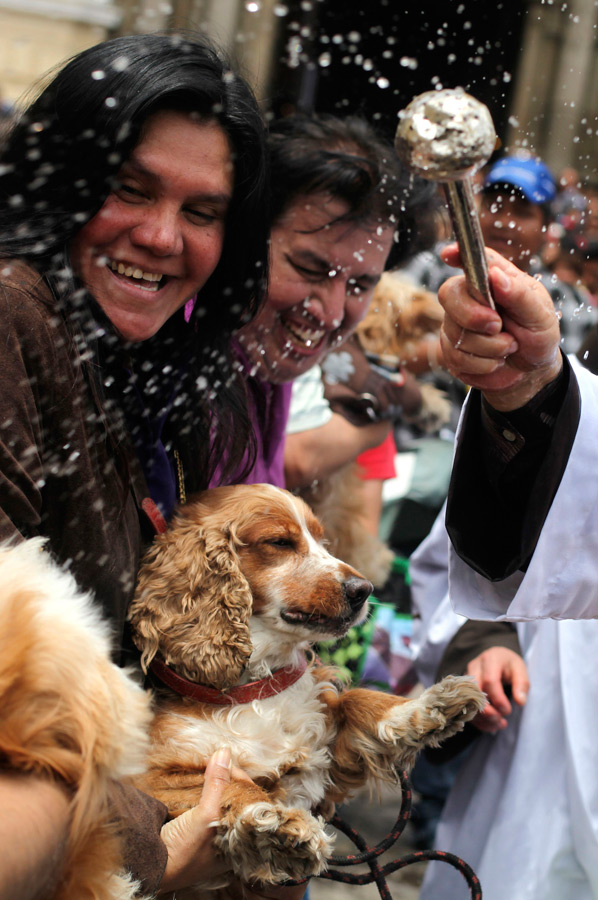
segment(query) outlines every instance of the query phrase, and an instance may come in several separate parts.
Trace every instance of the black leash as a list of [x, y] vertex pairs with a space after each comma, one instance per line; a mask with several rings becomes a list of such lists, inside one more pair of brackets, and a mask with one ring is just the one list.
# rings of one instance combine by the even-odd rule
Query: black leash
[[[464, 861], [455, 855], [445, 851], [433, 850], [414, 851], [380, 867], [377, 859], [396, 842], [403, 832], [411, 813], [411, 787], [406, 772], [400, 771], [398, 775], [401, 787], [401, 807], [395, 824], [385, 838], [372, 848], [367, 845], [363, 837], [336, 813], [330, 823], [349, 838], [361, 852], [344, 856], [330, 856], [329, 866], [347, 867], [365, 863], [370, 868], [370, 873], [353, 874], [329, 868], [318, 877], [354, 885], [376, 884], [382, 900], [393, 900], [387, 882], [388, 875], [411, 864], [424, 861], [438, 861], [447, 863], [455, 868], [464, 878], [469, 888], [471, 900], [482, 900], [482, 892], [479, 880], [472, 868]], [[301, 882], [289, 881], [285, 884], [297, 884]]]

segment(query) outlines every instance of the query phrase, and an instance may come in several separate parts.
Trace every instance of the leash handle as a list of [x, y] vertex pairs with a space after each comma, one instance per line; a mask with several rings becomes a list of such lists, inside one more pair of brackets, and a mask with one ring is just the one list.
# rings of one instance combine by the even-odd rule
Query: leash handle
[[[482, 900], [482, 891], [479, 879], [473, 869], [463, 860], [454, 854], [445, 851], [435, 850], [416, 851], [398, 858], [380, 867], [377, 859], [396, 842], [403, 832], [411, 814], [412, 794], [410, 783], [406, 771], [396, 771], [401, 788], [401, 805], [398, 817], [391, 831], [373, 848], [368, 846], [362, 835], [346, 822], [336, 813], [330, 823], [349, 838], [361, 852], [344, 856], [331, 856], [328, 860], [331, 866], [346, 867], [367, 863], [370, 873], [352, 874], [331, 867], [317, 877], [353, 885], [376, 884], [382, 900], [393, 900], [386, 877], [396, 871], [409, 865], [424, 861], [441, 861], [454, 867], [463, 877], [468, 885], [471, 900]], [[304, 883], [303, 881], [288, 880], [284, 884], [293, 885]]]

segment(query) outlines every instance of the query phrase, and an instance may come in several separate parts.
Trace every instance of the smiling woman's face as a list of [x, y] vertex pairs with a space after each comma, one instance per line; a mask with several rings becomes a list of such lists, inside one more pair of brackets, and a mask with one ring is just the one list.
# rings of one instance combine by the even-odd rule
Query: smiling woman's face
[[222, 251], [226, 214], [232, 193], [233, 171], [231, 152], [227, 136], [217, 123], [198, 119], [180, 112], [160, 111], [148, 119], [139, 142], [119, 173], [118, 183], [99, 211], [77, 234], [71, 243], [70, 254], [74, 270], [101, 307], [123, 339], [135, 342], [148, 339], [160, 329], [167, 319], [202, 287], [216, 268]]
[[348, 211], [343, 201], [329, 199], [328, 195], [314, 194], [294, 201], [273, 228], [271, 236], [271, 273], [267, 299], [255, 319], [239, 332], [239, 340], [264, 381], [281, 382], [292, 380], [313, 366], [352, 332], [365, 314], [392, 245], [393, 229], [346, 222], [330, 223]]

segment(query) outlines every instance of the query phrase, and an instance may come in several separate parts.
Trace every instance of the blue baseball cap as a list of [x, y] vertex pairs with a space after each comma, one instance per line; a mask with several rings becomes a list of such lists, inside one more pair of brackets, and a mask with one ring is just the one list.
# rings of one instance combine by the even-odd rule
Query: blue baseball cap
[[488, 173], [484, 182], [484, 188], [497, 184], [509, 184], [517, 188], [527, 200], [535, 204], [542, 204], [551, 202], [556, 194], [556, 184], [551, 172], [545, 164], [538, 159], [513, 157], [504, 157], [495, 163]]

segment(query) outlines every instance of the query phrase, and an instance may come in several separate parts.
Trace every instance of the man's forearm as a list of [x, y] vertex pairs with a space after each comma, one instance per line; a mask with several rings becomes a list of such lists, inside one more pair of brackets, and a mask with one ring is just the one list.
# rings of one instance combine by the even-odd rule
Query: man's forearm
[[50, 895], [61, 875], [68, 828], [70, 804], [68, 792], [62, 785], [41, 777], [5, 770], [0, 773], [0, 807], [2, 811], [0, 818], [0, 900], [43, 900]]

